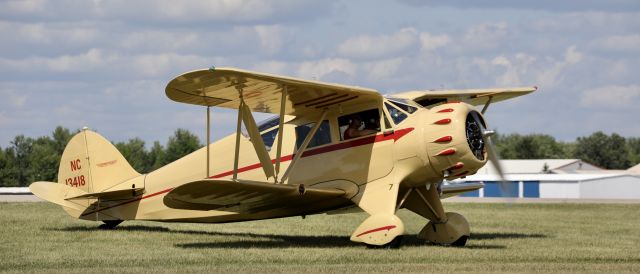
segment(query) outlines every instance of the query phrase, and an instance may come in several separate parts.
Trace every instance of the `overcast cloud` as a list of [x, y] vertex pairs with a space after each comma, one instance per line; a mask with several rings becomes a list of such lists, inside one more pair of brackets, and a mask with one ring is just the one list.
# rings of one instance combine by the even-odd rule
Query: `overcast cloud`
[[[567, 141], [599, 130], [640, 137], [640, 77], [640, 1], [411, 1], [256, 1], [59, 1], [0, 1], [0, 35], [5, 38], [0, 45], [0, 146], [6, 147], [15, 135], [47, 136], [58, 124], [73, 129], [89, 126], [116, 142], [139, 136], [149, 143], [155, 140], [165, 141], [177, 127], [186, 128], [204, 137], [204, 109], [172, 102], [164, 96], [164, 85], [175, 76], [187, 71], [214, 66], [228, 66], [374, 88], [386, 93], [418, 89], [445, 88], [473, 88], [536, 85], [541, 88], [535, 94], [491, 106], [488, 116], [490, 126], [503, 133], [545, 133]], [[219, 138], [233, 131], [235, 115], [231, 112], [215, 110], [213, 138]]]

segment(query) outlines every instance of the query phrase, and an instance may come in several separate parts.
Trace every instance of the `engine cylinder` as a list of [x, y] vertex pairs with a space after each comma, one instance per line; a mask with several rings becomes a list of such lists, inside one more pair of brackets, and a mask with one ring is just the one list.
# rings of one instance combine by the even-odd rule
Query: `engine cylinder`
[[467, 176], [473, 174], [487, 162], [487, 156], [482, 131], [486, 126], [483, 116], [470, 105], [462, 102], [448, 103], [434, 107], [425, 114], [423, 121], [426, 125], [424, 132], [424, 140], [426, 144], [427, 155], [430, 167], [435, 177], [439, 176], [449, 180]]

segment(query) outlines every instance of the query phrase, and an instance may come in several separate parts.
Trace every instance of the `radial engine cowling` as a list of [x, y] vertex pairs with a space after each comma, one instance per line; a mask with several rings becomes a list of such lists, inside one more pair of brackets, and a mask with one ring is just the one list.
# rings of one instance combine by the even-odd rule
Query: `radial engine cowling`
[[470, 105], [465, 103], [448, 103], [432, 108], [425, 116], [426, 127], [424, 133], [429, 164], [436, 178], [439, 176], [449, 180], [462, 177], [473, 174], [486, 163], [487, 157], [483, 135], [482, 128], [487, 128], [483, 116]]

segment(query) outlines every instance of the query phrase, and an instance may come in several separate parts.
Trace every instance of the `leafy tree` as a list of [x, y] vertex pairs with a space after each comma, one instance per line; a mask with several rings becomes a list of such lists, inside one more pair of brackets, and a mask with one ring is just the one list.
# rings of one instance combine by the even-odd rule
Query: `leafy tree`
[[5, 163], [4, 166], [0, 171], [0, 175], [1, 185], [9, 187], [15, 186], [19, 186], [20, 184], [18, 177], [18, 169], [16, 166], [15, 154], [15, 150], [8, 148], [4, 150], [3, 155]]
[[127, 143], [122, 142], [115, 144], [116, 147], [123, 155], [135, 170], [139, 172], [146, 173], [148, 172], [152, 164], [149, 160], [149, 156], [145, 148], [145, 142], [139, 138], [130, 139]]
[[55, 142], [51, 138], [44, 136], [46, 137], [40, 137], [32, 142], [31, 149], [26, 158], [29, 164], [27, 172], [26, 181], [22, 182], [24, 186], [36, 181], [57, 181], [57, 176], [61, 153], [56, 150]]
[[9, 166], [10, 163], [6, 153], [5, 150], [0, 147], [0, 186], [4, 186], [8, 184], [4, 183], [8, 180], [8, 176]]
[[575, 152], [575, 157], [595, 164], [602, 167], [610, 169], [625, 169], [631, 166], [628, 157], [629, 153], [625, 138], [624, 138], [619, 135], [614, 133], [610, 136], [607, 135], [600, 131], [599, 131], [587, 137], [579, 137], [577, 140], [577, 146]]
[[29, 175], [31, 166], [29, 160], [29, 155], [31, 152], [33, 145], [33, 139], [26, 137], [23, 135], [17, 135], [11, 143], [11, 147], [7, 149], [8, 158], [11, 162], [8, 172], [8, 177], [5, 183], [9, 186], [25, 186], [27, 183], [27, 179]]
[[[69, 129], [64, 128], [60, 126], [58, 126], [52, 133], [54, 149], [61, 156], [68, 143], [75, 134], [72, 134]], [[76, 131], [76, 134], [78, 132], [80, 131]]]
[[165, 153], [164, 147], [157, 141], [155, 141], [153, 146], [149, 152], [148, 155], [148, 159], [150, 164], [148, 172], [150, 172], [159, 168], [163, 166], [163, 161]]
[[502, 158], [509, 159], [540, 159], [544, 158], [553, 159], [566, 158], [566, 153], [565, 144], [556, 141], [552, 136], [540, 134], [524, 135], [513, 134], [505, 136], [498, 135], [494, 138], [498, 152]]
[[637, 165], [640, 161], [640, 138], [636, 137], [632, 138], [627, 138], [627, 145], [629, 152], [629, 157], [630, 165], [632, 166]]
[[202, 146], [198, 137], [187, 130], [183, 129], [179, 129], [175, 131], [174, 136], [170, 137], [168, 142], [164, 156], [162, 158], [162, 165], [170, 163], [198, 149]]

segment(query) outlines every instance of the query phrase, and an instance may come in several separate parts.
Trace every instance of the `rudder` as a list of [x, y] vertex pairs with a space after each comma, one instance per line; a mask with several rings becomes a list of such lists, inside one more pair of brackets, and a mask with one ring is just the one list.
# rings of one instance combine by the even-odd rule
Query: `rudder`
[[124, 157], [113, 144], [98, 134], [88, 129], [84, 129], [70, 140], [65, 149], [62, 155], [58, 175], [58, 183], [63, 184], [80, 189], [88, 193], [95, 193], [104, 191], [112, 187], [129, 179], [139, 176], [140, 174], [134, 170]]

